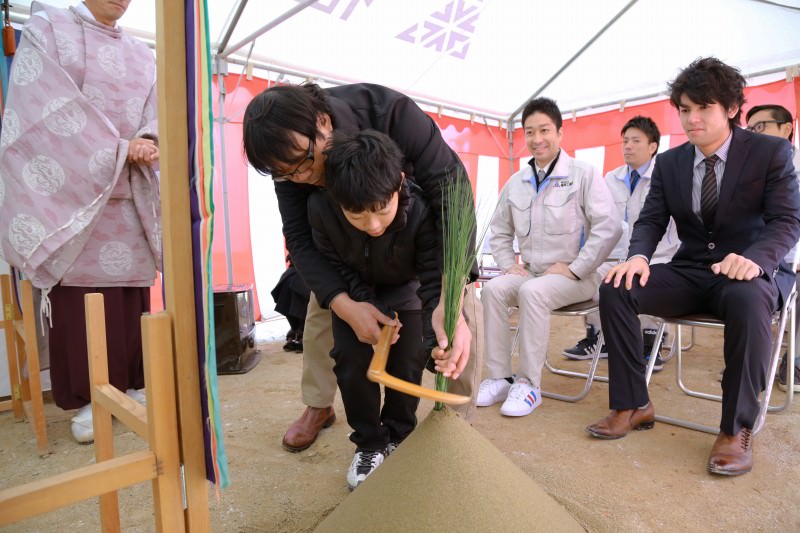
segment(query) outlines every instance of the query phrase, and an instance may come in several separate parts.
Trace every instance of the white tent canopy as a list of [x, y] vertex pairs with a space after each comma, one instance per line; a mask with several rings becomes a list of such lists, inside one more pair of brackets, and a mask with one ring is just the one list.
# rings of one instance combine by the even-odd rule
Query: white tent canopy
[[[326, 84], [366, 81], [387, 85], [432, 105], [502, 121], [512, 118], [531, 96], [541, 94], [555, 98], [564, 112], [590, 113], [604, 107], [664, 95], [666, 82], [697, 56], [715, 55], [750, 76], [773, 73], [775, 78], [800, 74], [800, 0], [563, 0], [556, 2], [509, 0], [254, 0], [210, 0], [208, 5], [213, 53], [224, 45], [220, 55], [233, 63], [250, 63], [261, 77], [311, 78]], [[151, 2], [135, 0], [120, 23], [141, 37], [154, 36], [155, 19]], [[27, 14], [31, 0], [15, 2], [14, 11]], [[72, 0], [49, 0], [55, 5], [70, 5]]]

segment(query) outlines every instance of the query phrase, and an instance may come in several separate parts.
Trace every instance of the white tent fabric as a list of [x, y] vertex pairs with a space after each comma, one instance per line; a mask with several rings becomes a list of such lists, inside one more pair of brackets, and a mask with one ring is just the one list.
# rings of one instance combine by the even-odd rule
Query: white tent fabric
[[[209, 0], [209, 22], [215, 51], [232, 26], [223, 54], [234, 63], [248, 59], [255, 67], [270, 70], [255, 74], [273, 79], [282, 74], [313, 78], [325, 84], [364, 81], [385, 84], [431, 104], [500, 120], [510, 118], [532, 95], [541, 94], [556, 99], [563, 111], [593, 111], [604, 105], [615, 105], [665, 93], [665, 82], [674, 77], [678, 70], [699, 56], [715, 55], [749, 75], [777, 72], [784, 77], [786, 67], [800, 66], [800, 0], [530, 0], [318, 0]], [[141, 36], [154, 35], [155, 19], [151, 3], [135, 0], [120, 23]], [[251, 52], [248, 38], [272, 23], [272, 28], [255, 40]], [[14, 2], [15, 10], [27, 13], [30, 0]], [[58, 6], [74, 3], [67, 0], [49, 0]]]

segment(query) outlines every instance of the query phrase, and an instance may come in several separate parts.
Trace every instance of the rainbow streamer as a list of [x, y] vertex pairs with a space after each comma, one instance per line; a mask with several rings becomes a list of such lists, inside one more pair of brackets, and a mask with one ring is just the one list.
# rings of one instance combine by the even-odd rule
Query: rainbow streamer
[[204, 419], [204, 432], [207, 478], [216, 484], [217, 490], [229, 485], [228, 470], [221, 423], [217, 378], [212, 276], [212, 247], [214, 227], [213, 181], [214, 177], [213, 126], [213, 115], [211, 109], [211, 57], [208, 30], [207, 0], [186, 0], [187, 98], [191, 168], [191, 205], [198, 345], [198, 355], [200, 367], [202, 407]]

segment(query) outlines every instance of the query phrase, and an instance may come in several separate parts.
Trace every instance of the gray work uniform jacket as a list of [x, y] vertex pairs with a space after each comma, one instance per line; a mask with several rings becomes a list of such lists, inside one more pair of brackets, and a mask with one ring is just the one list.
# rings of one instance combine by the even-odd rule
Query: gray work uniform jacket
[[555, 167], [537, 191], [531, 166], [527, 165], [512, 176], [502, 190], [491, 224], [491, 251], [498, 266], [504, 271], [516, 263], [513, 241], [516, 236], [522, 262], [532, 274], [539, 275], [556, 262], [565, 263], [576, 276], [581, 279], [594, 272], [607, 258], [622, 234], [621, 219], [610, 193], [599, 172], [589, 164], [572, 158], [562, 150]]
[[[655, 158], [653, 158], [648, 168], [640, 178], [639, 182], [631, 195], [630, 190], [630, 185], [626, 177], [628, 173], [628, 165], [623, 165], [609, 172], [605, 179], [623, 223], [623, 234], [611, 254], [612, 258], [623, 260], [628, 258], [627, 253], [632, 229], [638, 217], [650, 189], [652, 172], [655, 166]], [[655, 252], [650, 260], [650, 264], [666, 263], [670, 261], [680, 245], [674, 220], [670, 218], [666, 232], [658, 244]]]

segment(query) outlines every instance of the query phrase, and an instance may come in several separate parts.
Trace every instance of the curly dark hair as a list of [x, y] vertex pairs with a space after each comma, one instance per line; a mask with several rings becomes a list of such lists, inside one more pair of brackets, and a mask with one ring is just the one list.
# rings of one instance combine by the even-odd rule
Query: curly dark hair
[[728, 111], [738, 105], [738, 110], [734, 117], [729, 119], [730, 128], [739, 126], [742, 107], [745, 102], [744, 89], [746, 82], [739, 70], [726, 64], [714, 57], [706, 57], [697, 59], [679, 73], [680, 74], [669, 84], [671, 105], [679, 109], [681, 97], [685, 95], [693, 102], [700, 105], [718, 103]]

